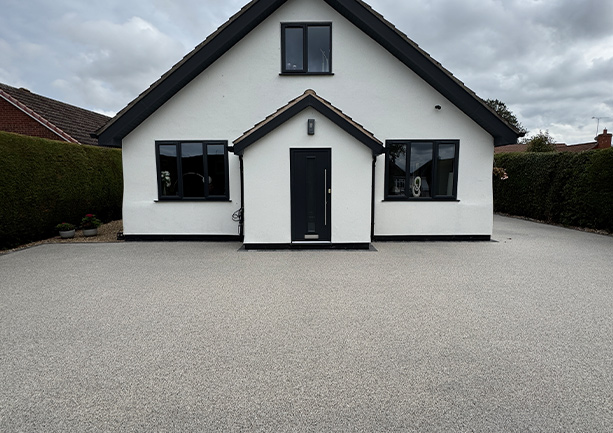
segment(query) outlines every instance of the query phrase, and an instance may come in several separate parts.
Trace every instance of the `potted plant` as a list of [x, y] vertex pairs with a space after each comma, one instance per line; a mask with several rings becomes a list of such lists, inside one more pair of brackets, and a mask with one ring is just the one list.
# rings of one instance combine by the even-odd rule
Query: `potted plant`
[[84, 236], [94, 236], [98, 234], [98, 227], [103, 223], [98, 219], [96, 218], [94, 214], [86, 214], [86, 216], [82, 218], [81, 223], [81, 228], [83, 231]]
[[73, 238], [75, 234], [75, 225], [68, 223], [64, 222], [57, 225], [56, 224], [56, 228], [59, 232], [60, 237], [65, 239], [68, 238]]

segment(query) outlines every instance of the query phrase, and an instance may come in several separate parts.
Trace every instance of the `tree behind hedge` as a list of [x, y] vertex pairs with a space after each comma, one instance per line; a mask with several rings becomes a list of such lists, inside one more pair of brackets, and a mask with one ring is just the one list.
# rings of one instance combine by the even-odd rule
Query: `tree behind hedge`
[[555, 145], [555, 140], [550, 136], [548, 131], [539, 131], [539, 133], [529, 139], [524, 141], [527, 146], [527, 152], [553, 152], [556, 150]]
[[496, 166], [505, 168], [508, 175], [506, 180], [494, 179], [494, 211], [501, 212], [566, 225], [613, 231], [613, 148], [575, 153], [570, 152], [550, 153], [515, 153], [499, 154], [495, 156]]
[[68, 222], [78, 225], [85, 213], [93, 213], [106, 222], [121, 218], [123, 183], [120, 150], [55, 141], [0, 132], [0, 172], [2, 176], [0, 189], [0, 248], [6, 248], [56, 235], [55, 225], [61, 222]]
[[522, 136], [528, 133], [528, 130], [524, 128], [517, 118], [512, 112], [506, 105], [505, 103], [497, 99], [488, 99], [484, 101], [488, 105], [502, 118], [519, 131]]

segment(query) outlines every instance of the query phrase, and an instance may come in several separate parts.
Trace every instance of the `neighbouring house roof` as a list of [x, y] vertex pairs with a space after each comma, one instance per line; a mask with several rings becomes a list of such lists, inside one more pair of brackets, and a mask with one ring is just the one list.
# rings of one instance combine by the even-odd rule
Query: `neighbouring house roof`
[[93, 145], [98, 145], [98, 139], [90, 137], [92, 133], [109, 121], [110, 117], [45, 97], [31, 92], [23, 88], [17, 88], [0, 83], [0, 98], [4, 99], [11, 104], [58, 135], [58, 139], [70, 142]]
[[296, 98], [247, 131], [233, 142], [234, 146], [233, 150], [235, 154], [243, 154], [245, 148], [252, 144], [288, 120], [308, 107], [312, 107], [362, 143], [370, 148], [375, 156], [384, 152], [383, 145], [374, 135], [330, 103], [317, 95], [315, 91], [309, 89], [304, 92], [304, 94]]
[[[330, 6], [381, 45], [450, 101], [494, 137], [494, 144], [498, 146], [508, 143], [515, 143], [521, 134], [512, 126], [505, 121], [480, 98], [405, 35], [363, 1], [359, 0], [323, 0]], [[133, 101], [95, 134], [103, 145], [121, 147], [121, 140], [181, 89], [202, 72], [288, 0], [253, 0], [245, 6]]]
[[[555, 151], [560, 152], [580, 152], [597, 148], [597, 142], [588, 142], [590, 143], [585, 143], [568, 145], [564, 143], [555, 143]], [[500, 146], [494, 149], [496, 154], [501, 153], [522, 152], [526, 152], [528, 145], [526, 144], [516, 144], [510, 145]]]
[[525, 144], [508, 144], [510, 145], [505, 145], [496, 147], [494, 150], [495, 154], [501, 153], [522, 152], [528, 151], [527, 150], [527, 145]]
[[578, 152], [595, 149], [597, 146], [597, 142], [591, 142], [587, 143], [577, 144], [568, 145], [564, 143], [555, 143], [556, 151], [561, 152]]

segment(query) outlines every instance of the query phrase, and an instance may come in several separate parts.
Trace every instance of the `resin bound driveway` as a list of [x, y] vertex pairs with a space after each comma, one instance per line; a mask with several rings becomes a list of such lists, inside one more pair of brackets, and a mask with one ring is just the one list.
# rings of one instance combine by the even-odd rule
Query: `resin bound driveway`
[[237, 252], [239, 243], [166, 243], [48, 244], [0, 256], [0, 431], [160, 431], [517, 432], [613, 432], [613, 238], [497, 216], [493, 243], [376, 243], [376, 251]]

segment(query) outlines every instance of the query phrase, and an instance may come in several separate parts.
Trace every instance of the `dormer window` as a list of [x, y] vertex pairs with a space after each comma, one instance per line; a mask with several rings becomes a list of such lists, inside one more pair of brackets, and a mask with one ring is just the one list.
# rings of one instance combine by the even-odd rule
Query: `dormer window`
[[331, 23], [287, 23], [282, 25], [282, 74], [331, 74]]

